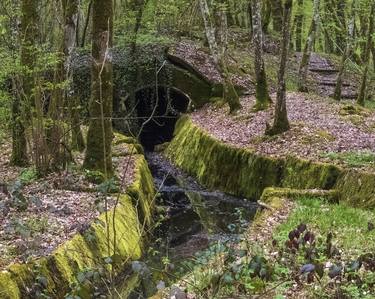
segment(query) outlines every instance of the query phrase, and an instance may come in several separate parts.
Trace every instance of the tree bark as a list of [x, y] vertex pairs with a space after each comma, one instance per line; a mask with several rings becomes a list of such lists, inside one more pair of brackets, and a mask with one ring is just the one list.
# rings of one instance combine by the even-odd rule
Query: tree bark
[[[264, 0], [266, 1], [261, 1], [262, 7], [261, 20], [263, 33], [266, 34], [268, 34], [268, 30], [270, 22], [272, 12], [270, 0]], [[249, 1], [252, 2], [252, 0]]]
[[303, 27], [304, 13], [303, 8], [304, 10], [304, 1], [302, 0], [298, 0], [297, 3], [298, 4], [297, 11], [295, 17], [295, 35], [296, 33], [295, 40], [295, 48], [296, 52], [301, 52], [302, 50], [302, 37]]
[[351, 11], [352, 16], [350, 22], [348, 26], [348, 33], [345, 50], [342, 56], [339, 72], [337, 77], [335, 89], [334, 94], [334, 99], [338, 101], [342, 100], [341, 99], [342, 91], [343, 75], [345, 71], [346, 67], [346, 63], [350, 56], [352, 51], [352, 46], [354, 38], [354, 33], [355, 15], [355, 11], [354, 2], [353, 1], [352, 12]]
[[112, 47], [113, 17], [113, 0], [94, 0], [93, 3], [92, 32], [93, 36], [92, 43], [92, 80], [89, 127], [87, 139], [87, 149], [84, 163], [84, 167], [88, 169], [101, 171], [107, 178], [111, 176], [113, 172], [111, 155], [112, 129], [112, 116], [113, 84], [112, 55], [111, 51]]
[[272, 18], [273, 30], [278, 33], [280, 33], [282, 32], [283, 20], [283, 9], [282, 0], [271, 0]]
[[304, 49], [300, 64], [299, 71], [298, 90], [302, 92], [308, 92], [308, 89], [306, 85], [307, 78], [308, 68], [310, 61], [311, 53], [313, 46], [315, 42], [316, 36], [319, 20], [319, 14], [320, 0], [314, 0], [314, 8], [313, 17], [307, 40]]
[[33, 90], [35, 85], [34, 82], [33, 73], [35, 65], [34, 56], [38, 35], [38, 14], [37, 10], [39, 2], [35, 0], [22, 0], [21, 7], [21, 44], [20, 63], [23, 68], [23, 72], [20, 87], [16, 83], [16, 88], [22, 87], [22, 92], [14, 98], [12, 105], [12, 118], [13, 122], [12, 127], [12, 138], [13, 142], [12, 149], [11, 163], [19, 166], [23, 166], [28, 163], [25, 128], [31, 123], [31, 107], [34, 107], [34, 99]]
[[367, 40], [364, 58], [364, 65], [362, 77], [361, 84], [358, 97], [357, 99], [357, 103], [362, 106], [366, 105], [365, 104], [366, 93], [367, 85], [368, 74], [370, 58], [370, 54], [372, 45], [372, 35], [374, 32], [375, 4], [374, 0], [371, 5], [371, 10], [369, 18], [369, 26], [367, 34]]
[[205, 27], [205, 31], [211, 54], [214, 60], [215, 64], [220, 72], [223, 78], [223, 98], [228, 104], [230, 108], [230, 113], [234, 113], [239, 110], [241, 106], [238, 95], [232, 82], [229, 73], [227, 66], [227, 22], [225, 10], [221, 12], [221, 28], [220, 33], [221, 47], [220, 49], [216, 39], [216, 29], [214, 25], [214, 22], [211, 18], [211, 14], [206, 0], [199, 0], [200, 8]]
[[290, 129], [287, 113], [286, 100], [286, 89], [285, 74], [286, 66], [288, 58], [288, 54], [290, 38], [290, 28], [292, 8], [293, 4], [293, 0], [286, 0], [284, 6], [283, 24], [282, 28], [283, 28], [280, 65], [278, 76], [277, 101], [276, 101], [274, 122], [272, 128], [267, 125], [266, 132], [267, 135], [275, 135], [280, 134]]
[[91, 15], [92, 9], [93, 0], [90, 0], [87, 11], [87, 14], [83, 31], [82, 36], [81, 47], [83, 48], [85, 45], [86, 38], [87, 32], [88, 27]]
[[253, 18], [252, 16], [253, 24], [253, 41], [254, 51], [255, 57], [254, 62], [256, 78], [256, 101], [255, 110], [262, 110], [266, 109], [269, 105], [271, 101], [268, 90], [268, 86], [263, 57], [263, 39], [261, 17], [261, 8], [259, 0], [252, 0], [252, 6]]

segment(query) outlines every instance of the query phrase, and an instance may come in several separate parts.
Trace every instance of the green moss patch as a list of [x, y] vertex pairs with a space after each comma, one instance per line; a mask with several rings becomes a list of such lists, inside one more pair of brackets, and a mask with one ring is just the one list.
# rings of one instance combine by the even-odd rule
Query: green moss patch
[[329, 190], [307, 189], [297, 189], [287, 188], [267, 187], [263, 192], [261, 197], [261, 201], [268, 203], [271, 198], [286, 198], [295, 200], [306, 197], [313, 198], [324, 199], [330, 202], [338, 202], [339, 193], [335, 190]]
[[[216, 139], [193, 123], [188, 116], [182, 116], [176, 125], [175, 136], [166, 151], [167, 156], [177, 165], [196, 178], [207, 187], [213, 189], [218, 189], [237, 196], [241, 196], [254, 200], [259, 199], [264, 189], [268, 187], [277, 187], [306, 190], [311, 189], [329, 190], [333, 189], [337, 190], [339, 199], [354, 206], [368, 208], [375, 208], [375, 174], [356, 171], [346, 170], [334, 164], [315, 162], [291, 156], [284, 158], [276, 158], [260, 155], [250, 150], [233, 147]], [[367, 162], [370, 158], [362, 156], [353, 160]]]
[[298, 189], [331, 189], [335, 184], [341, 172], [339, 168], [329, 164], [313, 162], [292, 157], [284, 159], [263, 156], [246, 149], [236, 148], [219, 141], [198, 127], [186, 116], [181, 118], [176, 125], [175, 137], [167, 151], [167, 155], [180, 167], [199, 179], [200, 182], [210, 188], [216, 188], [238, 196], [244, 196], [251, 199], [259, 199], [265, 187], [277, 186], [288, 187]]
[[[108, 271], [112, 267], [118, 269], [130, 261], [141, 257], [143, 249], [143, 238], [148, 227], [151, 223], [152, 219], [153, 201], [155, 193], [153, 180], [143, 155], [135, 155], [135, 173], [133, 183], [124, 193], [117, 195], [118, 201], [115, 207], [99, 216], [89, 227], [76, 234], [73, 238], [61, 245], [49, 256], [32, 261], [26, 264], [15, 264], [0, 273], [0, 298], [8, 299], [21, 298], [36, 298], [37, 294], [44, 294], [54, 298], [62, 298], [73, 289], [83, 298], [92, 298], [91, 287], [84, 284], [84, 273], [100, 268]], [[118, 144], [134, 141], [119, 137]]]

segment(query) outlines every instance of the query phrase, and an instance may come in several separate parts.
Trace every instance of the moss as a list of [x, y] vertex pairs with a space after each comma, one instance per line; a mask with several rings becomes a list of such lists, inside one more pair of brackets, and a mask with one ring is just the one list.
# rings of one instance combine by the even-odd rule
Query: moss
[[132, 199], [134, 205], [137, 209], [138, 215], [141, 222], [147, 224], [145, 225], [150, 225], [152, 221], [152, 211], [154, 207], [155, 191], [153, 182], [153, 178], [148, 168], [147, 162], [143, 156], [139, 156], [136, 162], [135, 168], [139, 170], [139, 171], [135, 173], [135, 182], [128, 188], [126, 192], [128, 196]]
[[335, 184], [339, 176], [342, 171], [343, 170], [331, 164], [314, 162], [294, 157], [288, 157], [286, 160], [285, 169], [284, 169], [282, 186], [287, 187], [299, 189], [312, 189], [316, 188], [321, 189], [331, 189]]
[[340, 201], [348, 202], [351, 206], [365, 208], [375, 209], [375, 174], [373, 173], [360, 172], [355, 170], [349, 170], [340, 176], [335, 187], [340, 191]]
[[1, 298], [7, 299], [20, 298], [21, 298], [21, 295], [20, 290], [16, 282], [13, 278], [11, 273], [8, 271], [4, 271], [0, 273], [0, 292]]
[[196, 177], [202, 183], [210, 188], [220, 189], [228, 193], [253, 199], [259, 199], [265, 187], [278, 186], [300, 189], [331, 189], [334, 185], [342, 170], [332, 164], [317, 163], [292, 157], [284, 159], [268, 157], [257, 154], [249, 150], [232, 147], [217, 140], [193, 124], [186, 115], [177, 122], [175, 136], [166, 153], [177, 165]]
[[345, 105], [340, 109], [339, 114], [343, 116], [350, 115], [354, 115], [367, 116], [369, 113], [369, 111], [365, 108], [358, 105], [347, 104], [349, 105]]
[[339, 195], [338, 191], [334, 189], [330, 190], [308, 189], [297, 189], [287, 188], [271, 187], [267, 187], [263, 192], [260, 200], [263, 202], [268, 202], [270, 198], [276, 197], [279, 198], [286, 198], [294, 200], [307, 197], [310, 198], [316, 198], [325, 199], [329, 202], [337, 203], [338, 201]]
[[170, 69], [171, 75], [171, 80], [170, 85], [180, 90], [189, 96], [189, 97], [194, 103], [196, 107], [200, 107], [207, 103], [211, 96], [211, 85], [197, 77], [193, 74], [188, 71], [173, 65]]
[[259, 198], [264, 188], [270, 186], [279, 185], [283, 161], [277, 159], [260, 156], [248, 150], [235, 148], [219, 142], [197, 127], [185, 116], [180, 119], [176, 125], [175, 138], [171, 143], [167, 151], [167, 155], [173, 160], [176, 165], [182, 168], [192, 175], [198, 178], [198, 180], [209, 188], [221, 190], [228, 193], [253, 199]]
[[[321, 191], [323, 195], [331, 200], [336, 200], [337, 195], [341, 201], [349, 202], [352, 206], [367, 208], [375, 208], [375, 174], [351, 170], [347, 171], [333, 164], [314, 162], [294, 157], [289, 157], [276, 159], [259, 155], [249, 150], [232, 147], [217, 140], [195, 125], [187, 116], [182, 116], [175, 126], [175, 137], [168, 147], [166, 154], [177, 165], [195, 177], [208, 188], [217, 189], [238, 196], [246, 197], [250, 199], [259, 199], [265, 187], [283, 187], [295, 196], [309, 192], [309, 189], [333, 190], [328, 192]], [[296, 189], [308, 189], [303, 191]], [[337, 190], [338, 194], [334, 190]]]
[[[36, 282], [37, 275], [41, 275], [47, 279], [46, 291], [54, 298], [63, 298], [69, 290], [69, 286], [73, 283], [78, 282], [76, 276], [79, 272], [85, 269], [94, 269], [103, 264], [103, 259], [109, 256], [116, 255], [115, 267], [120, 266], [131, 260], [140, 258], [142, 254], [143, 237], [152, 220], [153, 201], [155, 194], [153, 182], [147, 163], [142, 155], [136, 155], [134, 183], [124, 193], [119, 195], [119, 202], [117, 208], [99, 216], [96, 220], [84, 234], [77, 234], [71, 239], [58, 247], [52, 254], [47, 257], [36, 260], [28, 264], [16, 264], [11, 266], [6, 270], [0, 273], [0, 298], [30, 298], [28, 292]], [[91, 298], [89, 288], [83, 288], [82, 298]], [[107, 233], [106, 219], [108, 219], [108, 236]], [[108, 253], [108, 243], [110, 251]]]

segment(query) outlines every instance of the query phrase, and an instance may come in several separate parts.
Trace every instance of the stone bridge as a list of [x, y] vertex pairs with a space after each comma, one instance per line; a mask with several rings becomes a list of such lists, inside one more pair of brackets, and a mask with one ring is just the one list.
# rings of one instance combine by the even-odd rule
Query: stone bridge
[[[139, 48], [135, 54], [131, 55], [129, 49], [114, 49], [113, 54], [114, 89], [113, 105], [114, 113], [114, 127], [122, 133], [137, 135], [141, 132], [141, 141], [146, 147], [165, 142], [171, 139], [175, 123], [179, 115], [187, 110], [201, 107], [213, 97], [222, 96], [222, 78], [209, 55], [205, 51], [190, 43], [183, 42], [168, 47], [150, 45]], [[73, 59], [74, 71], [73, 81], [74, 93], [80, 98], [84, 117], [88, 117], [88, 106], [90, 95], [91, 74], [90, 69], [90, 55], [86, 53], [80, 53]], [[236, 83], [237, 91], [241, 92], [247, 88]]]

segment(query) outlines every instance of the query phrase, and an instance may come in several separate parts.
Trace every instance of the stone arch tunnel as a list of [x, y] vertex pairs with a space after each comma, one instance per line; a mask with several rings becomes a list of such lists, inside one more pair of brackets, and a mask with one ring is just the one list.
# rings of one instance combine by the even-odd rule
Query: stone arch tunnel
[[139, 136], [141, 144], [148, 150], [153, 150], [156, 145], [170, 141], [173, 136], [174, 129], [176, 122], [181, 114], [186, 112], [188, 108], [190, 100], [189, 96], [176, 88], [163, 86], [156, 87], [150, 87], [141, 89], [135, 93], [136, 105], [136, 109], [138, 117], [138, 124], [141, 129], [140, 130]]
[[[123, 133], [135, 136], [140, 136], [140, 141], [146, 148], [151, 149], [157, 144], [169, 141], [172, 137], [175, 124], [179, 115], [187, 111], [189, 107], [201, 107], [213, 97], [221, 96], [222, 92], [221, 78], [208, 55], [197, 49], [188, 51], [188, 47], [185, 43], [169, 47], [153, 46], [147, 46], [139, 47], [135, 56], [138, 59], [132, 59], [128, 48], [114, 48], [112, 58], [114, 83], [113, 94], [113, 125], [115, 129]], [[91, 69], [90, 56], [88, 52], [87, 54], [77, 54], [73, 61], [74, 68], [73, 72], [74, 76], [73, 81], [74, 94], [81, 99], [82, 113], [85, 118], [89, 116], [88, 108], [90, 96]], [[192, 65], [192, 61], [201, 61], [201, 68]], [[200, 55], [199, 60], [188, 57], [192, 52], [195, 56]], [[147, 120], [155, 109], [154, 118]], [[209, 73], [214, 74], [210, 78]], [[146, 124], [142, 123], [146, 120]]]

